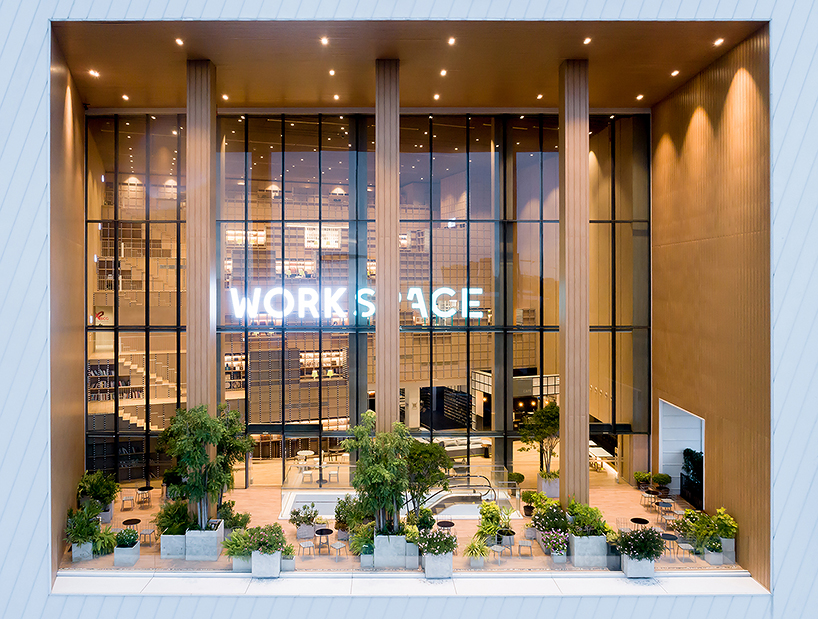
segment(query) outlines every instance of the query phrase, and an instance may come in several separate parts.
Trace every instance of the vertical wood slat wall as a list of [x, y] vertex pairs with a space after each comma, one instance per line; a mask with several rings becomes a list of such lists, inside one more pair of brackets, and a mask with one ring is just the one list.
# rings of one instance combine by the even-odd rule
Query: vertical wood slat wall
[[559, 162], [560, 190], [559, 194], [560, 276], [559, 344], [561, 465], [560, 470], [560, 500], [565, 506], [570, 497], [587, 504], [589, 496], [588, 442], [589, 436], [589, 259], [589, 101], [587, 60], [567, 60], [560, 65], [559, 122]]
[[[770, 178], [769, 31], [767, 25], [653, 108], [653, 202], [652, 206], [653, 316], [653, 428], [659, 428], [658, 399], [663, 399], [705, 419], [705, 509], [710, 513], [723, 506], [738, 520], [737, 559], [760, 582], [770, 588], [770, 449], [771, 363]], [[658, 464], [659, 432], [653, 432], [653, 471]]]
[[375, 339], [376, 395], [377, 430], [389, 430], [393, 422], [399, 420], [399, 296], [400, 286], [399, 251], [399, 203], [400, 197], [399, 174], [399, 60], [379, 59], [376, 63], [375, 154], [376, 266], [376, 289], [378, 304]]
[[217, 258], [216, 249], [218, 242], [216, 226], [217, 139], [216, 130], [216, 68], [210, 60], [189, 60], [187, 69], [186, 178], [187, 212], [186, 236], [187, 244], [187, 270], [188, 284], [186, 341], [187, 351], [187, 403], [189, 407], [206, 404], [210, 414], [215, 416], [217, 403], [216, 327]]

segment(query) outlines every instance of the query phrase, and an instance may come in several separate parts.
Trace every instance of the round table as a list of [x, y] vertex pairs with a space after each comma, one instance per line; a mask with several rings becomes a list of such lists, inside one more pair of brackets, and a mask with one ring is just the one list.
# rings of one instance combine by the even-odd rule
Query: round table
[[151, 495], [150, 493], [153, 488], [149, 485], [136, 488], [137, 494], [137, 503], [144, 503], [151, 504]]
[[140, 491], [145, 492], [149, 492], [154, 489], [151, 485], [147, 485], [142, 487], [136, 488]]
[[449, 520], [441, 520], [436, 523], [439, 529], [449, 532], [454, 526], [454, 522]]
[[322, 527], [315, 530], [315, 536], [318, 537], [319, 541], [317, 548], [318, 553], [320, 554], [320, 547], [325, 546], [329, 552], [329, 536], [331, 536], [334, 531], [330, 528], [326, 527]]
[[301, 450], [296, 452], [296, 454], [298, 457], [302, 462], [306, 461], [306, 458], [315, 455], [315, 452], [311, 450]]
[[[667, 542], [675, 542], [679, 539], [676, 535], [668, 533], [663, 533], [659, 536]], [[673, 547], [669, 548], [666, 543], [665, 547], [669, 550]]]
[[131, 519], [127, 519], [122, 522], [123, 526], [130, 529], [136, 530], [136, 526], [141, 523], [141, 519], [137, 518], [129, 518]]
[[630, 522], [638, 526], [642, 527], [648, 524], [649, 524], [649, 520], [641, 517], [635, 517], [630, 519]]

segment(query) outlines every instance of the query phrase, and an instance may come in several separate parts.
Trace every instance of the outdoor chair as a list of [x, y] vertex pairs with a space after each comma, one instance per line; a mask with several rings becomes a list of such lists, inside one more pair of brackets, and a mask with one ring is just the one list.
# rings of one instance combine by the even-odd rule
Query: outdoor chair
[[343, 548], [348, 557], [348, 551], [346, 543], [336, 541], [329, 546], [336, 552], [336, 563], [340, 557], [340, 550]]
[[523, 539], [519, 541], [518, 548], [518, 556], [522, 556], [521, 552], [523, 548], [528, 548], [530, 556], [533, 557], [533, 550], [532, 541], [527, 539]]
[[315, 555], [314, 551], [315, 547], [313, 541], [301, 541], [300, 544], [300, 554], [303, 555], [307, 550], [311, 553], [314, 558]]
[[121, 509], [125, 510], [126, 503], [130, 503], [130, 509], [133, 509], [135, 506], [135, 494], [131, 491], [121, 490]]

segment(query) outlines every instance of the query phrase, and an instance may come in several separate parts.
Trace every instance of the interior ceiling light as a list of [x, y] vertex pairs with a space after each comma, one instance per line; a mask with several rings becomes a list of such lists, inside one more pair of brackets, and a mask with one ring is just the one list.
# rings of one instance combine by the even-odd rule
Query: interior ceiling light
[[723, 38], [719, 38], [714, 41], [714, 46], [719, 46], [723, 44], [724, 43], [724, 39]]
[[122, 99], [127, 101], [128, 99], [129, 101], [129, 96], [127, 94], [123, 94], [122, 97]]
[[100, 76], [99, 72], [95, 70], [92, 69], [88, 71], [90, 75], [96, 78], [99, 78]]
[[320, 39], [322, 45], [327, 46], [329, 41], [328, 38], [328, 37], [325, 36]]
[[446, 69], [442, 69], [440, 72], [441, 77], [442, 76], [446, 76], [447, 72], [447, 70]]
[[454, 37], [450, 37], [448, 40], [448, 44], [451, 46], [453, 46], [454, 45], [456, 41]]
[[179, 134], [178, 133], [176, 130], [172, 130], [172, 134], [175, 135]]
[[329, 75], [332, 76], [336, 75], [335, 74], [335, 70], [334, 69], [330, 69], [329, 71]]
[[223, 94], [222, 96], [223, 100], [228, 100], [228, 98], [229, 98], [227, 94]]
[[182, 46], [184, 43], [184, 41], [180, 38], [176, 38], [175, 41], [177, 45]]
[[439, 94], [434, 94], [434, 97], [432, 97], [436, 100], [439, 100], [440, 96]]
[[536, 98], [539, 100], [542, 99], [543, 95], [542, 94], [538, 94]]
[[638, 100], [642, 100], [644, 96], [645, 95], [640, 94], [638, 95], [637, 95], [636, 99]]
[[672, 77], [675, 77], [679, 75], [679, 70], [673, 70], [671, 74]]
[[339, 95], [337, 94], [335, 94], [333, 98], [336, 100], [339, 100]]
[[614, 114], [610, 115], [610, 119], [614, 119], [616, 117], [613, 115]]
[[592, 39], [590, 37], [586, 37], [583, 42], [583, 44], [587, 45], [590, 44]]

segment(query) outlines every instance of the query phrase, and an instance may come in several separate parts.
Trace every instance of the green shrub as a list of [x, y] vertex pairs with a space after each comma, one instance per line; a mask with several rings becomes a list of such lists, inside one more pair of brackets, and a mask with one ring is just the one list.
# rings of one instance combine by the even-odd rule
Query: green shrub
[[566, 515], [558, 501], [549, 499], [545, 505], [537, 508], [532, 519], [532, 525], [541, 533], [548, 531], [557, 531], [568, 532], [568, 523]]
[[241, 529], [235, 529], [230, 537], [225, 539], [222, 543], [225, 553], [229, 557], [247, 557], [251, 556], [253, 548], [253, 544], [251, 536], [247, 530]]
[[541, 509], [545, 509], [549, 504], [555, 503], [559, 504], [558, 500], [549, 498], [546, 494], [541, 492], [537, 492], [534, 496], [531, 504], [535, 510]]
[[273, 523], [260, 527], [255, 527], [247, 530], [250, 535], [252, 551], [257, 551], [263, 554], [274, 554], [284, 549], [286, 545], [286, 540], [281, 525], [277, 523]]
[[363, 521], [365, 516], [360, 502], [357, 497], [347, 494], [336, 503], [335, 510], [335, 526], [337, 530], [346, 531], [357, 524]]
[[664, 542], [659, 531], [652, 528], [645, 528], [620, 533], [616, 543], [621, 553], [634, 560], [643, 560], [656, 561], [661, 557], [664, 550]]
[[417, 544], [420, 552], [425, 555], [441, 555], [453, 552], [457, 546], [457, 540], [455, 536], [447, 532], [440, 529], [435, 529], [420, 532]]
[[83, 544], [91, 542], [96, 538], [100, 530], [100, 523], [98, 517], [101, 511], [101, 505], [95, 500], [86, 503], [80, 508], [76, 510], [69, 508], [67, 514], [67, 518], [65, 530], [66, 534], [66, 541], [73, 544]]
[[483, 558], [488, 557], [490, 551], [485, 541], [485, 538], [477, 534], [476, 534], [464, 550], [464, 556], [471, 558]]
[[125, 529], [116, 533], [116, 546], [119, 548], [131, 548], [135, 546], [139, 539], [137, 531], [133, 529]]
[[536, 492], [531, 490], [526, 490], [521, 493], [521, 497], [524, 504], [529, 506], [533, 506], [533, 503], [535, 499]]
[[420, 530], [428, 530], [433, 528], [435, 524], [434, 516], [430, 508], [422, 507], [419, 509], [420, 513], [417, 517], [411, 509], [407, 515], [406, 522], [407, 525], [415, 525]]
[[552, 554], [558, 554], [560, 555], [567, 554], [568, 544], [568, 535], [566, 532], [558, 530], [547, 530], [541, 534], [542, 543], [545, 547], [549, 548]]
[[293, 544], [287, 544], [282, 550], [282, 558], [290, 559], [294, 558], [295, 550]]
[[360, 523], [351, 529], [350, 534], [349, 547], [351, 552], [355, 555], [359, 555], [363, 554], [368, 555], [374, 553], [374, 541], [375, 521], [367, 523]]
[[650, 472], [644, 472], [638, 471], [633, 474], [635, 481], [639, 484], [650, 484], [652, 476]]
[[163, 505], [152, 520], [155, 525], [160, 536], [165, 534], [170, 535], [184, 535], [186, 531], [192, 528], [196, 521], [190, 513], [187, 502], [181, 500], [177, 500]]
[[518, 485], [523, 483], [525, 478], [522, 473], [514, 472], [508, 472], [507, 478], [509, 482], [516, 482]]
[[542, 470], [538, 473], [540, 477], [547, 481], [558, 480], [559, 478], [559, 470], [551, 471]]
[[714, 521], [716, 529], [716, 535], [722, 538], [734, 539], [736, 536], [738, 528], [737, 522], [726, 511], [724, 507], [718, 509]]
[[718, 553], [722, 552], [722, 546], [721, 541], [718, 536], [713, 536], [705, 542], [705, 547], [708, 552]]
[[289, 522], [296, 527], [303, 525], [314, 525], [315, 521], [318, 516], [318, 511], [315, 507], [314, 501], [308, 505], [304, 505], [300, 508], [295, 508], [291, 510]]
[[671, 482], [671, 476], [667, 474], [663, 473], [658, 473], [653, 475], [653, 483], [658, 486], [668, 486]]
[[116, 535], [109, 526], [99, 531], [93, 540], [93, 551], [94, 555], [101, 556], [112, 553], [116, 545]]
[[234, 530], [241, 529], [246, 529], [250, 522], [251, 517], [250, 513], [237, 513], [234, 511], [235, 501], [224, 501], [217, 511], [217, 516], [224, 521], [225, 528]]
[[412, 524], [405, 524], [404, 529], [406, 540], [407, 542], [417, 544], [419, 539], [420, 532], [417, 526]]
[[77, 498], [89, 497], [99, 502], [104, 509], [115, 500], [120, 488], [113, 474], [107, 476], [101, 471], [96, 471], [92, 473], [85, 472], [79, 482], [77, 490]]
[[602, 513], [598, 508], [592, 507], [585, 504], [579, 503], [572, 499], [569, 505], [567, 512], [574, 519], [570, 526], [570, 532], [577, 536], [594, 536], [605, 535], [611, 530], [604, 520]]

